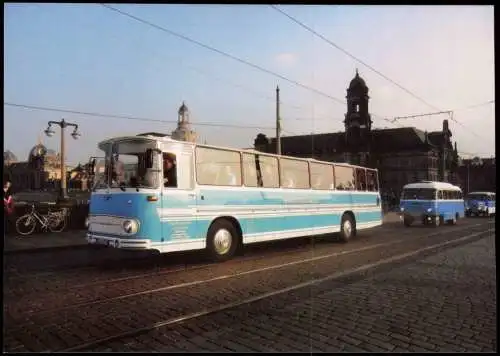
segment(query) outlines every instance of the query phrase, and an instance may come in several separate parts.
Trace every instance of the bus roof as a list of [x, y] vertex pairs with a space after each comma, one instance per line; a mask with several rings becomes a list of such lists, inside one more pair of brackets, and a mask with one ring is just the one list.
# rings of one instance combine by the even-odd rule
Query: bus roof
[[403, 187], [403, 189], [423, 189], [428, 188], [435, 189], [439, 189], [454, 190], [461, 191], [460, 187], [454, 185], [446, 182], [445, 182], [423, 181], [422, 182], [412, 183], [408, 184]]
[[468, 195], [473, 194], [477, 194], [492, 195], [496, 195], [496, 193], [495, 192], [491, 192], [477, 191], [472, 191], [474, 192], [469, 192]]

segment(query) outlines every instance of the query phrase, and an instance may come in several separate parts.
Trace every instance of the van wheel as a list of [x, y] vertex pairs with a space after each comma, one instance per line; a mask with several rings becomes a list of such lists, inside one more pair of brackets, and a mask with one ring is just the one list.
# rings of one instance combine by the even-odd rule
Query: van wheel
[[238, 245], [238, 233], [233, 224], [227, 220], [221, 219], [215, 221], [210, 227], [207, 234], [207, 247], [208, 257], [215, 262], [222, 262], [231, 259], [236, 252]]
[[356, 235], [356, 229], [354, 217], [353, 219], [350, 214], [343, 214], [341, 221], [340, 234], [340, 241], [344, 242], [345, 243], [349, 241], [352, 237]]

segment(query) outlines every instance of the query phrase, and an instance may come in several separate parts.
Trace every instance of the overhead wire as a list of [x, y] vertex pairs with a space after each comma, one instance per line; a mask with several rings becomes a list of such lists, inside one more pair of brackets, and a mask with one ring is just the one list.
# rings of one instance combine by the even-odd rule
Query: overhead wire
[[[150, 118], [140, 117], [121, 115], [100, 113], [58, 108], [41, 106], [28, 105], [8, 102], [4, 102], [5, 106], [17, 107], [19, 108], [55, 112], [76, 114], [96, 117], [109, 118], [142, 121], [162, 123], [177, 123], [177, 120], [163, 120]], [[216, 127], [226, 127], [247, 129], [251, 129], [274, 130], [274, 127], [268, 127], [254, 126], [231, 124], [226, 123], [206, 122], [198, 122], [190, 124], [192, 125]]]
[[[156, 24], [107, 4], [100, 3], [100, 5], [110, 10], [129, 18], [167, 33], [171, 35], [189, 42], [206, 49], [236, 61], [240, 63], [251, 67], [265, 73], [286, 81], [297, 86], [315, 93], [322, 96], [330, 99], [340, 104], [344, 105], [348, 104], [343, 100], [335, 97], [322, 91], [294, 80], [268, 69], [232, 54], [201, 42], [190, 37]], [[394, 125], [403, 127], [400, 124], [392, 122], [388, 119], [372, 113], [372, 116], [377, 117]]]
[[155, 28], [171, 35], [192, 43], [196, 45], [216, 53], [263, 72], [288, 82], [297, 86], [316, 93], [342, 104], [346, 103], [340, 99], [304, 84], [258, 65], [229, 53], [221, 50], [179, 33], [136, 16], [107, 4], [100, 3], [100, 5], [110, 10], [139, 22]]
[[[310, 32], [335, 48], [339, 50], [348, 56], [385, 79], [416, 99], [428, 106], [434, 109], [440, 111], [444, 111], [431, 104], [421, 97], [403, 86], [387, 76], [375, 68], [359, 58], [355, 56], [340, 46], [316, 31], [275, 5], [269, 5], [275, 10], [295, 23]], [[454, 122], [466, 129], [471, 133], [479, 137], [481, 137], [475, 133], [469, 128], [459, 121], [451, 114], [450, 119]], [[395, 122], [390, 121], [388, 122], [395, 123]]]

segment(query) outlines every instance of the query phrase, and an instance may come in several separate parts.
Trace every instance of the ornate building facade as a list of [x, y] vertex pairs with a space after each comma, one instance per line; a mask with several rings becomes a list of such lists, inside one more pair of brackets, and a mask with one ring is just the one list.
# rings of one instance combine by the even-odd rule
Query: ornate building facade
[[[408, 127], [388, 129], [373, 129], [371, 116], [369, 112], [369, 90], [365, 82], [356, 70], [356, 75], [351, 81], [347, 90], [347, 108], [344, 122], [345, 128], [344, 132], [318, 134], [312, 135], [289, 136], [281, 138], [281, 150], [283, 155], [316, 159], [334, 162], [344, 162], [361, 165], [373, 168], [378, 168], [381, 190], [387, 193], [391, 192], [398, 197], [404, 184], [421, 180], [446, 181], [457, 183], [458, 155], [456, 142], [454, 146], [451, 140], [452, 134], [449, 128], [448, 119], [443, 121], [442, 130], [434, 132], [426, 132], [413, 127]], [[258, 134], [254, 142], [255, 149], [263, 152], [276, 153], [276, 138], [268, 138], [263, 134]]]
[[29, 151], [27, 161], [18, 161], [16, 157], [9, 151], [4, 152], [4, 179], [8, 179], [12, 181], [14, 191], [33, 190], [37, 190], [46, 189], [59, 184], [61, 177], [60, 155], [53, 150], [48, 149], [40, 142]]

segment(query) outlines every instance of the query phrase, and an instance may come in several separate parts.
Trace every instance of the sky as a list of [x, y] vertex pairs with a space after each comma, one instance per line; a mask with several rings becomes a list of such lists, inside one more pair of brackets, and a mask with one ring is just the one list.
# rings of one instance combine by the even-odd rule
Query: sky
[[[4, 105], [4, 150], [9, 149], [21, 160], [27, 159], [29, 151], [39, 139], [49, 148], [59, 151], [59, 133], [50, 138], [43, 135], [48, 121], [64, 119], [77, 124], [82, 135], [77, 142], [67, 133], [67, 163], [87, 162], [90, 155], [100, 155], [97, 143], [109, 137], [154, 131], [168, 133], [175, 129], [178, 109], [184, 100], [189, 108], [193, 125], [203, 143], [242, 148], [252, 147], [257, 133], [275, 136], [275, 90], [279, 85], [283, 135], [343, 131], [346, 89], [357, 68], [369, 87], [370, 103], [369, 108], [375, 128], [410, 126], [429, 131], [440, 130], [444, 119], [449, 119], [453, 138], [463, 155], [491, 156], [495, 154], [494, 103], [479, 105], [494, 100], [494, 24], [493, 6], [286, 6], [280, 8], [425, 101], [421, 101], [292, 21], [268, 5], [114, 5], [118, 9], [232, 55], [315, 90], [310, 90], [122, 15], [98, 4], [17, 4], [4, 4], [4, 102], [24, 105], [152, 119], [157, 121], [141, 121], [27, 109]], [[444, 114], [401, 120], [396, 125], [384, 119], [453, 109], [453, 117]]]

